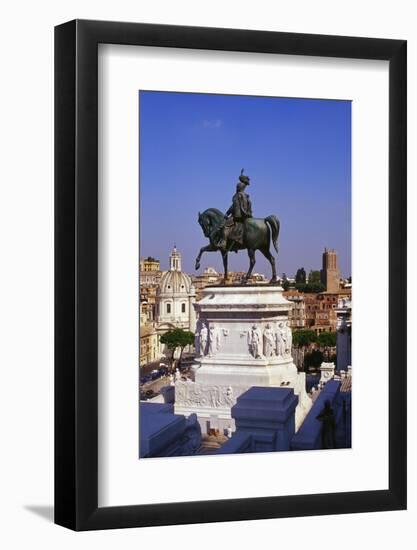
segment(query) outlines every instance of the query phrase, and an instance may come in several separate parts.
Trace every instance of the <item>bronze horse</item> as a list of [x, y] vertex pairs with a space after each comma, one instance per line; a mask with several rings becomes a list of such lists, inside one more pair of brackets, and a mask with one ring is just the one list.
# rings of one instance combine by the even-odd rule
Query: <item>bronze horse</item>
[[243, 244], [240, 244], [228, 238], [226, 242], [226, 248], [221, 248], [217, 245], [219, 232], [225, 223], [225, 218], [222, 212], [215, 208], [211, 208], [206, 210], [198, 215], [198, 221], [202, 229], [205, 236], [210, 240], [210, 244], [201, 248], [195, 262], [195, 269], [199, 270], [201, 257], [204, 252], [220, 251], [222, 256], [224, 269], [224, 284], [227, 280], [228, 272], [228, 252], [247, 249], [250, 263], [248, 271], [241, 283], [245, 284], [251, 276], [255, 263], [255, 251], [259, 250], [271, 264], [272, 274], [271, 285], [278, 282], [276, 272], [275, 259], [270, 250], [271, 239], [277, 254], [278, 252], [277, 240], [280, 228], [280, 223], [276, 216], [270, 215], [264, 219], [256, 218], [247, 218], [243, 223]]

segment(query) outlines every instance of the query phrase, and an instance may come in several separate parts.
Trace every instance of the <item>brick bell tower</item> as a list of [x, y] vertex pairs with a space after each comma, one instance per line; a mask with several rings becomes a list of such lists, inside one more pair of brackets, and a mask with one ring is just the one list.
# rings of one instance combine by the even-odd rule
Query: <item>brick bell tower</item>
[[327, 292], [339, 292], [339, 284], [340, 274], [337, 261], [337, 252], [333, 249], [328, 249], [326, 247], [322, 257], [321, 281], [325, 286]]

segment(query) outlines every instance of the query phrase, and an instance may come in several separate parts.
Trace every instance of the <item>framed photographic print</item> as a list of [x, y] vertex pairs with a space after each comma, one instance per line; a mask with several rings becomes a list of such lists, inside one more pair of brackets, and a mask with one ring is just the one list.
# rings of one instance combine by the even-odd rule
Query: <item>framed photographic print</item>
[[393, 510], [406, 508], [406, 41], [94, 21], [70, 21], [55, 29], [56, 338], [55, 343], [55, 522], [79, 530]]

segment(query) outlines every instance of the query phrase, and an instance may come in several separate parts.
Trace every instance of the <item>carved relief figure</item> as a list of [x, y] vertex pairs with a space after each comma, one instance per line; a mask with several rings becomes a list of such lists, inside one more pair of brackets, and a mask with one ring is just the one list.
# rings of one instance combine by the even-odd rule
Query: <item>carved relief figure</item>
[[235, 404], [237, 397], [248, 389], [247, 387], [239, 388], [236, 393], [230, 385], [226, 388], [222, 386], [203, 385], [191, 381], [182, 379], [177, 382], [175, 386], [175, 402], [179, 405], [190, 407], [195, 407], [230, 408]]
[[195, 353], [197, 357], [201, 355], [200, 348], [200, 333], [202, 325], [202, 321], [198, 320], [196, 326], [195, 336], [194, 343]]
[[214, 325], [211, 324], [209, 330], [209, 355], [212, 356], [217, 352], [220, 346], [220, 334], [218, 328]]
[[281, 357], [284, 355], [285, 351], [285, 343], [283, 335], [283, 326], [284, 326], [282, 322], [280, 322], [277, 327], [275, 336], [276, 340], [276, 352], [277, 356]]
[[205, 356], [207, 349], [208, 334], [208, 330], [207, 327], [205, 323], [202, 323], [199, 333], [199, 355]]
[[286, 353], [287, 347], [287, 333], [286, 326], [284, 322], [283, 322], [281, 323], [280, 324], [280, 328], [282, 336], [283, 342], [283, 351], [282, 353], [283, 357]]
[[262, 336], [259, 328], [254, 324], [248, 334], [248, 341], [249, 351], [254, 358], [263, 358], [262, 340]]
[[273, 355], [274, 349], [274, 337], [273, 333], [271, 329], [271, 325], [268, 323], [264, 331], [263, 335], [264, 353], [265, 357], [269, 357]]
[[219, 387], [215, 386], [211, 388], [210, 389], [209, 393], [210, 397], [210, 402], [211, 406], [215, 408], [219, 407], [221, 403]]
[[225, 401], [227, 405], [232, 406], [235, 404], [233, 393], [233, 388], [230, 386], [228, 386], [226, 390]]
[[287, 322], [285, 327], [286, 331], [286, 348], [285, 350], [288, 355], [291, 355], [292, 345], [292, 331], [289, 325], [289, 322]]

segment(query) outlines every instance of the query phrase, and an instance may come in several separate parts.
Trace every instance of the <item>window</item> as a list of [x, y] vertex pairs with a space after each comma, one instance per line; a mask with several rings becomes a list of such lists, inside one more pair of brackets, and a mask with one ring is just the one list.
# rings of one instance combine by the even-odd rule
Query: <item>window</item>
[[186, 311], [186, 304], [184, 303], [182, 303], [181, 308], [182, 313], [185, 313]]
[[168, 303], [166, 308], [167, 314], [170, 314], [171, 312], [171, 304]]

